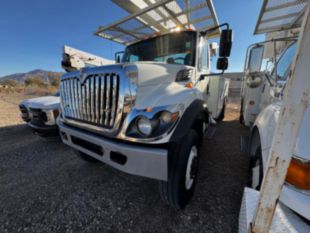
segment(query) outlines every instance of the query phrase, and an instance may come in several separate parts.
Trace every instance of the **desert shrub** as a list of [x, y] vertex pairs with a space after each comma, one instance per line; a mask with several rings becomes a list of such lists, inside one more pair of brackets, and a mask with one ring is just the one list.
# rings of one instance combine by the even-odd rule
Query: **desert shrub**
[[41, 88], [46, 87], [49, 85], [43, 81], [40, 75], [33, 75], [35, 76], [28, 77], [25, 81], [25, 86], [34, 86], [39, 87]]
[[60, 81], [59, 77], [52, 77], [50, 80], [50, 85], [54, 87], [57, 87], [58, 89], [60, 82]]
[[14, 80], [8, 79], [6, 80], [0, 81], [0, 85], [10, 87], [16, 87], [18, 84], [18, 82]]
[[26, 86], [24, 90], [24, 93], [27, 95], [43, 96], [48, 95], [53, 95], [57, 92], [58, 88], [51, 86], [44, 87], [34, 86]]

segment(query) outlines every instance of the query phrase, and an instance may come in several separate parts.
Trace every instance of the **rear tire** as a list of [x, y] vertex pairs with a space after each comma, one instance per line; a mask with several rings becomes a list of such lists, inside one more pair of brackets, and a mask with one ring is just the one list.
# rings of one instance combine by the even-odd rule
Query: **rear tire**
[[75, 154], [80, 158], [85, 161], [91, 163], [95, 163], [99, 162], [98, 160], [80, 151], [76, 150], [74, 150]]
[[196, 182], [197, 178], [199, 163], [199, 153], [198, 149], [199, 141], [199, 137], [195, 130], [190, 130], [183, 140], [176, 145], [169, 154], [170, 158], [169, 162], [168, 181], [161, 181], [159, 185], [160, 192], [162, 200], [167, 204], [177, 209], [181, 209], [185, 207], [190, 201], [193, 195]]

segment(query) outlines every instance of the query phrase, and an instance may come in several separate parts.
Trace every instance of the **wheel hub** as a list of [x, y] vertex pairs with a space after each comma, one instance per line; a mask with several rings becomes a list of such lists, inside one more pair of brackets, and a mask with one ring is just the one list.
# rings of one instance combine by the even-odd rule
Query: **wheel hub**
[[198, 151], [196, 146], [193, 146], [190, 151], [189, 157], [188, 159], [186, 172], [185, 181], [185, 186], [187, 190], [191, 189], [192, 186], [196, 177], [198, 169]]

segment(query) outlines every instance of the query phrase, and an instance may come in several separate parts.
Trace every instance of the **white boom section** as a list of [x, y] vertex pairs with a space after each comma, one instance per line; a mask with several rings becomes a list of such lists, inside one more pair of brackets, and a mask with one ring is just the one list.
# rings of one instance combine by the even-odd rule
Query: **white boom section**
[[105, 65], [114, 64], [115, 62], [116, 61], [106, 59], [86, 52], [70, 47], [66, 45], [63, 48], [63, 57], [62, 66], [65, 70], [70, 72], [72, 71], [79, 70], [85, 67], [90, 66], [101, 66]]
[[[111, 0], [116, 4], [129, 13], [130, 15], [111, 24], [106, 26], [100, 26], [95, 33], [95, 35], [126, 45], [128, 45], [136, 42], [159, 34], [163, 34], [179, 30], [186, 30], [190, 29], [200, 31], [206, 30], [213, 27], [218, 26], [218, 20], [213, 5], [212, 0], [197, 0], [193, 1], [187, 0], [130, 0], [126, 1], [122, 0]], [[208, 36], [210, 37], [219, 36], [220, 30], [218, 29]]]
[[301, 124], [310, 99], [310, 84], [309, 73], [310, 61], [309, 57], [310, 51], [310, 28], [309, 5], [305, 12], [296, 55], [290, 73], [286, 88], [285, 89], [283, 103], [278, 123], [273, 140], [266, 171], [264, 176], [258, 204], [253, 220], [251, 232], [260, 233], [264, 233], [269, 232], [270, 227], [286, 175], [288, 167], [289, 166]]

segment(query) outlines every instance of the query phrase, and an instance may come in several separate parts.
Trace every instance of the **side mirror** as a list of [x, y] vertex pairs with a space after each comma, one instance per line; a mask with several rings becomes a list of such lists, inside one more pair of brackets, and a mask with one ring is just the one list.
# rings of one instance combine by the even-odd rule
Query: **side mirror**
[[[229, 27], [229, 23], [225, 23], [209, 29], [205, 31], [200, 32], [200, 35], [205, 36], [209, 33], [211, 33], [220, 28], [224, 27], [227, 29], [223, 29], [221, 32], [219, 50], [219, 57], [217, 61], [217, 69], [221, 70], [223, 72], [219, 73], [214, 73], [210, 75], [222, 75], [224, 72], [228, 67], [228, 58], [230, 55], [232, 46], [233, 38], [233, 32]], [[210, 46], [211, 53], [212, 55], [212, 46]]]
[[120, 52], [116, 52], [115, 55], [115, 63], [121, 63], [122, 59], [123, 56], [125, 52], [121, 51]]
[[225, 57], [220, 57], [219, 59], [218, 57], [217, 64], [217, 69], [220, 70], [227, 70], [228, 66], [228, 59]]
[[219, 54], [220, 57], [229, 57], [231, 52], [232, 43], [233, 31], [230, 29], [226, 29], [222, 30], [220, 39]]
[[223, 29], [221, 33], [219, 51], [219, 57], [217, 61], [217, 68], [218, 70], [222, 70], [223, 72], [228, 69], [228, 57], [229, 57], [231, 52], [232, 44], [233, 31], [230, 29]]
[[264, 45], [258, 44], [257, 44], [249, 50], [248, 55], [247, 64], [246, 66], [249, 73], [253, 73], [261, 71], [261, 67], [263, 59], [264, 51]]

